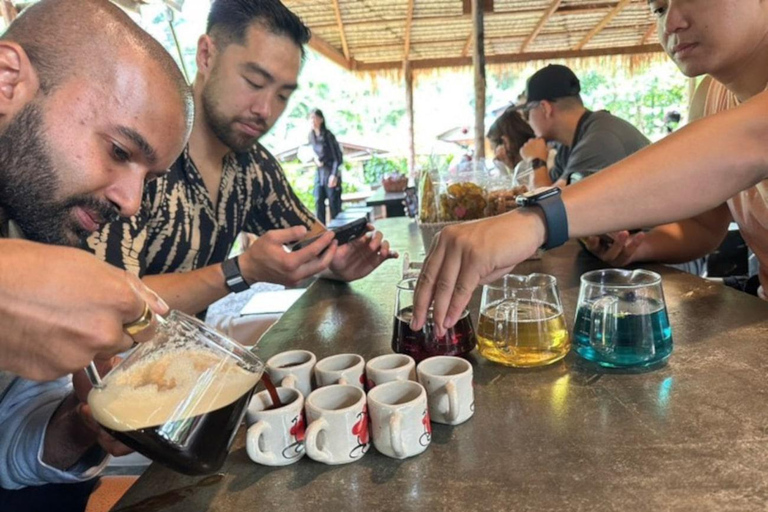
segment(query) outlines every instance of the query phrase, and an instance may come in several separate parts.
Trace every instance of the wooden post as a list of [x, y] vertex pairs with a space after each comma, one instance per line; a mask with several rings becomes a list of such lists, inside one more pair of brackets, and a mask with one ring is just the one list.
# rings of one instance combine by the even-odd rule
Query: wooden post
[[474, 36], [474, 46], [473, 59], [475, 94], [475, 158], [480, 159], [485, 159], [485, 132], [484, 121], [486, 105], [486, 81], [485, 64], [484, 41], [484, 17], [483, 4], [482, 0], [472, 0], [472, 13]]
[[403, 74], [405, 78], [406, 98], [406, 111], [408, 131], [408, 161], [409, 173], [411, 177], [415, 178], [416, 167], [415, 146], [415, 141], [413, 95], [413, 73], [410, 60], [404, 60]]

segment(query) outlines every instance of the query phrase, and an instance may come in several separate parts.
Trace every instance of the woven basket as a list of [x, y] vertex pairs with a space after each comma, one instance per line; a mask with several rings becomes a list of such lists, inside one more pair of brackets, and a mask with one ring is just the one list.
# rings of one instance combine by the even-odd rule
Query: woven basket
[[[426, 223], [418, 222], [418, 224], [423, 244], [424, 244], [425, 252], [428, 253], [434, 238], [443, 228], [450, 225], [462, 223], [464, 221], [451, 221], [449, 222]], [[541, 259], [543, 252], [540, 248], [528, 260], [536, 260]]]

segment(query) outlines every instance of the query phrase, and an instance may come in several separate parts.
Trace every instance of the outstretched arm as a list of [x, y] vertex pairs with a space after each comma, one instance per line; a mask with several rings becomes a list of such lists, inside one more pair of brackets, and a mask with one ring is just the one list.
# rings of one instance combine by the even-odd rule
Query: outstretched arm
[[[570, 237], [580, 237], [622, 230], [663, 224], [692, 217], [718, 206], [736, 194], [757, 184], [768, 177], [768, 92], [764, 92], [737, 108], [696, 122], [599, 173], [564, 190], [563, 199], [567, 213]], [[423, 325], [429, 305], [434, 302], [434, 317], [439, 330], [452, 326], [468, 302], [475, 287], [509, 271], [539, 248], [546, 238], [546, 228], [542, 215], [533, 209], [519, 210], [487, 220], [445, 227], [431, 248], [416, 291], [413, 327], [417, 329]]]

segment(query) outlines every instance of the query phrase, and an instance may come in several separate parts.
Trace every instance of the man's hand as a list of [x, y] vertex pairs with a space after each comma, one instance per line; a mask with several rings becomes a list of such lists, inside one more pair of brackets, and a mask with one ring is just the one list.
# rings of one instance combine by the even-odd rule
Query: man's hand
[[397, 258], [399, 253], [390, 250], [389, 242], [384, 240], [381, 232], [374, 232], [374, 227], [369, 223], [366, 230], [370, 232], [362, 237], [339, 247], [330, 265], [330, 270], [335, 278], [349, 282], [366, 276], [372, 272], [388, 259]]
[[543, 138], [534, 138], [529, 140], [520, 148], [520, 155], [527, 163], [537, 158], [545, 161], [547, 161], [549, 152], [546, 142]]
[[39, 244], [20, 240], [3, 240], [0, 244], [0, 318], [3, 328], [0, 334], [0, 368], [32, 380], [51, 380], [82, 369], [97, 357], [104, 358], [130, 348], [134, 341], [145, 341], [153, 337], [155, 322], [133, 339], [123, 332], [123, 326], [138, 319], [142, 314], [147, 303], [155, 313], [166, 314], [167, 306], [136, 277], [98, 260], [87, 252], [77, 249]]
[[301, 226], [285, 229], [271, 230], [253, 242], [239, 258], [239, 263], [242, 274], [248, 283], [265, 282], [280, 284], [287, 286], [294, 286], [303, 280], [327, 269], [331, 263], [337, 252], [337, 243], [334, 239], [335, 234], [331, 231], [327, 231], [318, 239], [309, 245], [299, 250], [288, 252], [285, 246], [302, 239], [307, 235], [306, 227]]
[[520, 262], [531, 256], [545, 241], [545, 225], [542, 212], [538, 208], [522, 209], [487, 219], [447, 226], [435, 237], [419, 277], [414, 297], [414, 315], [411, 324], [412, 329], [419, 331], [425, 324], [429, 307], [434, 303], [434, 321], [439, 337], [457, 322], [469, 302], [473, 292], [478, 285], [491, 282], [509, 272]]
[[[78, 404], [77, 411], [85, 427], [96, 435], [96, 442], [108, 453], [114, 456], [119, 456], [126, 455], [134, 451], [111, 436], [97, 423], [93, 417], [87, 401], [88, 394], [92, 387], [91, 383], [84, 370], [73, 374], [73, 386], [75, 395], [78, 399]], [[115, 357], [108, 360], [97, 360], [96, 365], [100, 375], [106, 375], [120, 360], [121, 358]]]
[[329, 176], [328, 181], [328, 185], [326, 185], [330, 188], [336, 188], [338, 184], [338, 176], [334, 174], [333, 174]]
[[640, 246], [645, 236], [642, 231], [632, 235], [627, 231], [620, 231], [606, 235], [585, 237], [582, 241], [589, 252], [603, 261], [614, 267], [623, 267], [634, 262], [637, 254], [637, 250]]
[[[121, 456], [132, 452], [132, 450], [112, 437], [103, 430], [93, 418], [87, 403], [87, 397], [92, 385], [82, 370], [73, 375], [72, 381], [74, 390], [72, 394], [66, 398], [53, 414], [46, 429], [42, 459], [45, 463], [62, 470], [66, 469], [77, 463], [88, 450], [97, 443], [108, 453], [115, 456]], [[118, 357], [105, 360], [95, 362], [101, 375], [107, 374], [118, 361]]]

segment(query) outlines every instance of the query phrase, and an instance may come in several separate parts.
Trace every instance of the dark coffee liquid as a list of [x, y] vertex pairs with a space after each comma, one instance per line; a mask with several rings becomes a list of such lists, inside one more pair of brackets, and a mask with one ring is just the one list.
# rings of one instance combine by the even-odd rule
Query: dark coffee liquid
[[294, 362], [292, 363], [287, 363], [283, 365], [282, 365], [278, 367], [282, 369], [286, 368], [290, 368], [298, 366], [305, 364], [305, 362]]
[[272, 402], [272, 406], [271, 406], [265, 410], [270, 410], [279, 408], [283, 406], [276, 388], [268, 374], [265, 371], [262, 375], [261, 380], [265, 387], [268, 392]]
[[409, 355], [417, 362], [429, 357], [438, 355], [459, 356], [466, 356], [477, 344], [474, 330], [468, 312], [460, 318], [453, 328], [449, 329], [445, 336], [441, 337], [435, 336], [434, 325], [429, 318], [423, 330], [415, 332], [409, 326], [412, 317], [413, 307], [402, 309], [395, 318], [393, 331], [392, 346], [393, 351]]
[[105, 429], [114, 437], [136, 451], [169, 468], [187, 475], [199, 475], [212, 473], [220, 469], [223, 464], [235, 435], [246, 411], [247, 405], [253, 393], [253, 388], [236, 401], [222, 408], [200, 415], [176, 421], [171, 421], [159, 426], [122, 432]]

